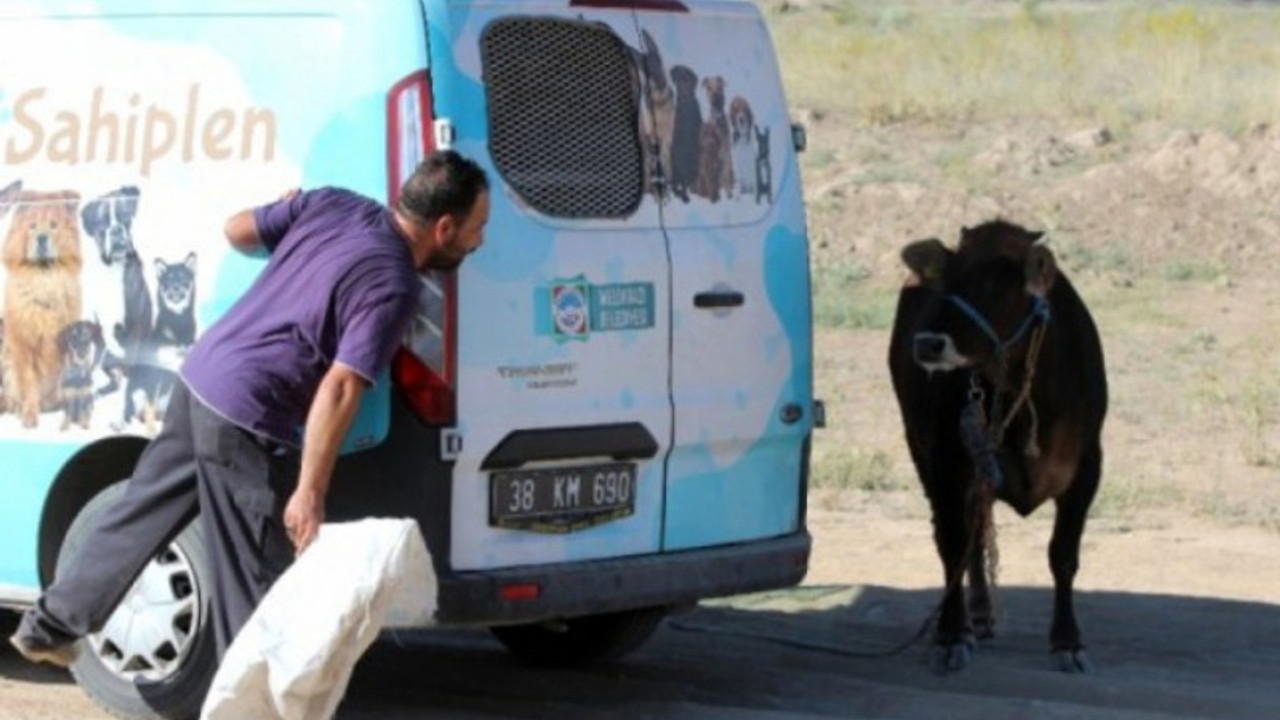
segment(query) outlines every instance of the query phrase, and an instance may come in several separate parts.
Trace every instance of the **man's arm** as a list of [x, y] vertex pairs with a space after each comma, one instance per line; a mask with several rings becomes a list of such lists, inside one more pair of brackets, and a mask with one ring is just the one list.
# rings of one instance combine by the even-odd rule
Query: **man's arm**
[[[236, 213], [227, 220], [224, 226], [224, 232], [230, 244], [238, 251], [244, 254], [254, 256], [266, 256], [267, 248], [263, 242], [255, 217], [255, 208], [249, 208]], [[287, 191], [281, 196], [277, 202], [286, 202], [291, 200], [299, 194], [300, 190], [295, 188]]]
[[307, 416], [298, 485], [286, 506], [284, 518], [285, 528], [298, 553], [303, 552], [315, 538], [325, 516], [325, 500], [341, 443], [351, 427], [367, 382], [358, 373], [343, 364], [334, 364], [322, 379]]
[[245, 209], [231, 216], [227, 221], [224, 227], [224, 231], [229, 243], [238, 251], [244, 254], [259, 256], [265, 254], [265, 249], [260, 238], [252, 209]]

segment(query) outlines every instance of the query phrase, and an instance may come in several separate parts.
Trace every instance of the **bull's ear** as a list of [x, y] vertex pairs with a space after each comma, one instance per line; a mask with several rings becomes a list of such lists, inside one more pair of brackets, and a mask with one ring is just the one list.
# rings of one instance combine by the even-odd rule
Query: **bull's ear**
[[1043, 298], [1047, 296], [1057, 274], [1056, 259], [1042, 239], [1033, 244], [1029, 250], [1025, 263], [1026, 288], [1028, 293]]
[[901, 253], [902, 260], [915, 275], [928, 285], [935, 286], [941, 283], [948, 262], [953, 254], [941, 241], [935, 238], [931, 238], [913, 242], [906, 246]]

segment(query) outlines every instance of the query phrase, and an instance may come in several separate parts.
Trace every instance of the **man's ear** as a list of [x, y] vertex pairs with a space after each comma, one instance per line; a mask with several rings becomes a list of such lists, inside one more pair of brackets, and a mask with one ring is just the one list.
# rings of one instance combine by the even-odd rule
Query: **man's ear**
[[434, 246], [439, 247], [456, 231], [457, 219], [449, 213], [445, 213], [435, 220], [431, 225], [432, 233], [432, 241]]
[[1057, 275], [1056, 260], [1053, 254], [1042, 239], [1031, 245], [1025, 263], [1026, 289], [1028, 293], [1043, 298], [1047, 296]]
[[932, 287], [936, 287], [940, 285], [953, 252], [949, 249], [939, 240], [934, 238], [911, 242], [902, 251], [901, 256], [903, 261], [912, 272], [925, 284]]

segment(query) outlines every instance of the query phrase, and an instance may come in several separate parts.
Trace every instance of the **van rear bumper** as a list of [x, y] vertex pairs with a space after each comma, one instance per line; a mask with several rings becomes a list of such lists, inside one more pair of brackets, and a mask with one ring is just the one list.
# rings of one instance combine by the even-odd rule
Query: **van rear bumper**
[[[780, 538], [699, 550], [608, 560], [592, 561], [451, 574], [440, 578], [437, 622], [448, 625], [488, 625], [536, 621], [556, 617], [570, 617], [654, 606], [687, 604], [706, 598], [792, 586], [801, 582], [807, 570], [812, 541], [807, 530]], [[515, 584], [536, 584], [540, 591], [536, 598], [511, 602], [500, 597], [502, 587]]]

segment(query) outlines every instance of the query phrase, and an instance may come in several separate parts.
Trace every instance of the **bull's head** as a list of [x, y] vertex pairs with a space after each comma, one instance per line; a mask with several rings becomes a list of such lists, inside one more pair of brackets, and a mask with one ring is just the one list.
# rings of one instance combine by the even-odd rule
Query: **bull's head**
[[937, 239], [920, 240], [905, 247], [901, 257], [923, 285], [934, 291], [935, 296], [918, 318], [912, 343], [915, 361], [928, 371], [946, 371], [962, 367], [981, 366], [994, 358], [1008, 359], [1035, 324], [1049, 320], [1047, 297], [1056, 276], [1056, 262], [1041, 233], [1028, 231], [1004, 221], [994, 221], [971, 229], [964, 227], [959, 248], [954, 252]]

